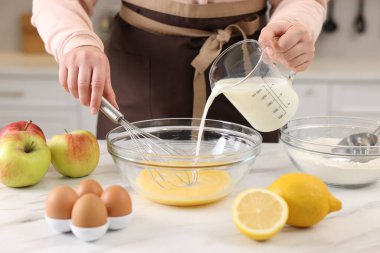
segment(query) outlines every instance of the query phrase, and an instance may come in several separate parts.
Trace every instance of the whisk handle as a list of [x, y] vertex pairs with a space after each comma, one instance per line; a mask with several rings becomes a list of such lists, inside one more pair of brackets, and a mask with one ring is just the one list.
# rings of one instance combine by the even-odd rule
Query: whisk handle
[[108, 100], [103, 97], [102, 97], [101, 101], [100, 110], [101, 111], [112, 121], [117, 124], [121, 121], [120, 120], [124, 118], [123, 114], [116, 109]]

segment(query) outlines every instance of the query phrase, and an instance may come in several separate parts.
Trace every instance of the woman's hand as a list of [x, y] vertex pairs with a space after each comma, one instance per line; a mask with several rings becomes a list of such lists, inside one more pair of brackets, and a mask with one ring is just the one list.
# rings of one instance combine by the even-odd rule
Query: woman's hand
[[95, 115], [98, 111], [100, 106], [102, 96], [109, 100], [116, 108], [118, 108], [114, 92], [111, 85], [110, 74], [110, 66], [106, 55], [98, 48], [91, 46], [84, 46], [82, 47], [75, 48], [62, 57], [59, 63], [59, 80], [62, 87], [74, 97], [79, 99], [82, 105], [90, 106], [91, 113]]
[[276, 63], [281, 63], [293, 71], [298, 72], [305, 70], [311, 63], [314, 56], [315, 47], [314, 46], [314, 40], [306, 27], [300, 24], [294, 24], [284, 21], [278, 21], [269, 24], [262, 29], [259, 39], [259, 42], [269, 57]]

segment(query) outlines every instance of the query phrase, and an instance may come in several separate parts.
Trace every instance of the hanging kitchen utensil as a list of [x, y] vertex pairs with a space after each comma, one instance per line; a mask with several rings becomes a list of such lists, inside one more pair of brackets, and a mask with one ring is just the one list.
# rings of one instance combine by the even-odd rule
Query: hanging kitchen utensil
[[354, 22], [354, 28], [356, 31], [356, 32], [360, 34], [365, 32], [366, 28], [366, 22], [364, 18], [364, 7], [365, 3], [364, 0], [359, 0], [358, 3], [358, 14]]
[[329, 1], [327, 11], [327, 18], [323, 25], [323, 31], [327, 33], [331, 33], [335, 32], [338, 28], [338, 26], [335, 21], [333, 15], [334, 17], [334, 0], [330, 0], [332, 1]]

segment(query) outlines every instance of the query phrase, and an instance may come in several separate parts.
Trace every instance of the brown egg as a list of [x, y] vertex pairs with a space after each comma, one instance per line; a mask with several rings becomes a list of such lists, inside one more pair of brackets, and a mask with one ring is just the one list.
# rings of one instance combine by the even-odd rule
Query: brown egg
[[70, 219], [73, 207], [78, 198], [77, 193], [71, 188], [67, 186], [63, 185], [55, 188], [49, 193], [47, 200], [45, 204], [46, 211], [46, 215], [51, 218], [58, 219]]
[[79, 196], [80, 197], [88, 193], [92, 193], [100, 197], [103, 191], [103, 190], [100, 184], [96, 181], [92, 179], [85, 179], [80, 182], [76, 188], [76, 191]]
[[123, 187], [116, 185], [115, 185], [108, 187], [102, 194], [101, 199], [105, 204], [107, 208], [108, 216], [111, 217], [118, 217], [127, 215], [131, 213], [132, 211], [132, 204], [131, 199], [128, 192]]
[[98, 196], [92, 193], [87, 193], [78, 199], [75, 204], [72, 211], [72, 224], [78, 227], [85, 228], [89, 228], [98, 227], [103, 225], [107, 223], [107, 210], [105, 205]]

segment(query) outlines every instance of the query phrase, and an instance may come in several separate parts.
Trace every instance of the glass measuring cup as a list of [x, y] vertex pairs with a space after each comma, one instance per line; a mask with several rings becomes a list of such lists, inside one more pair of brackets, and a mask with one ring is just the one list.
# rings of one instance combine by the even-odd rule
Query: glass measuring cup
[[292, 77], [285, 77], [275, 65], [269, 59], [260, 47], [259, 43], [255, 40], [247, 39], [234, 44], [226, 49], [216, 58], [211, 67], [209, 77], [213, 95], [223, 93], [255, 129], [264, 132], [274, 131], [280, 128], [284, 125], [293, 117], [297, 110], [299, 101], [298, 96], [292, 86]]

